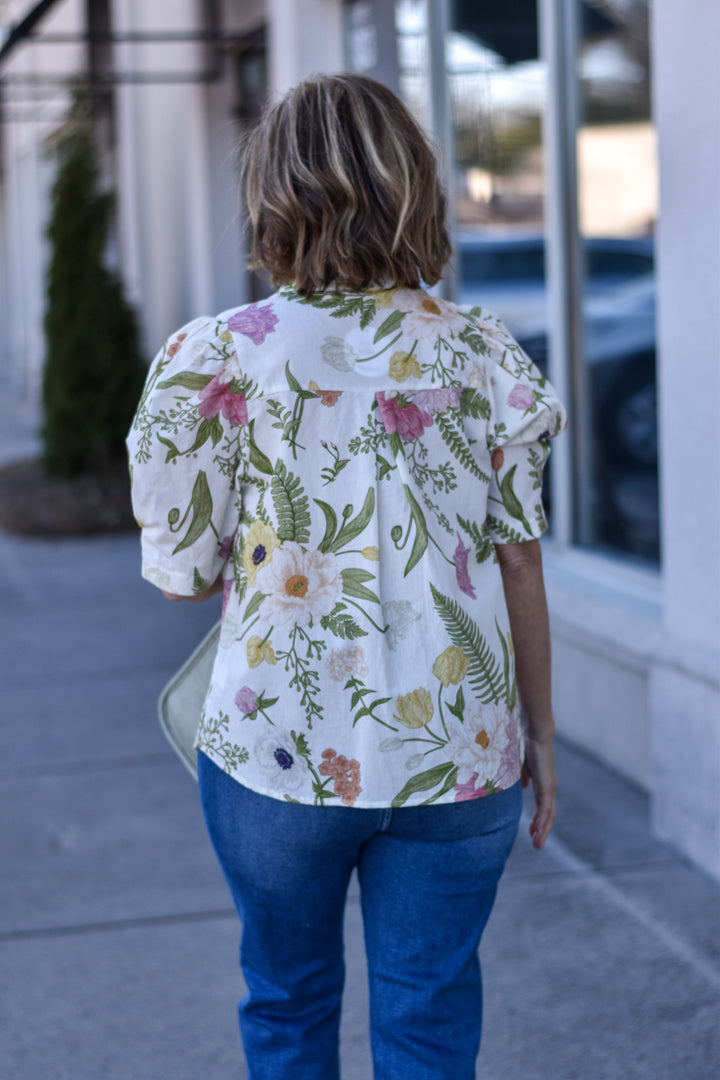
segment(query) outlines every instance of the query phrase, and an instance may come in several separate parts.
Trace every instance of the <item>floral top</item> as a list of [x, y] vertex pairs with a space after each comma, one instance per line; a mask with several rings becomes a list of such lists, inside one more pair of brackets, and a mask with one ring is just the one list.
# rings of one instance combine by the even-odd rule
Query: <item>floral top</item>
[[305, 803], [373, 807], [442, 803], [481, 797], [517, 782], [523, 752], [509, 623], [494, 545], [539, 537], [546, 529], [540, 482], [551, 439], [565, 427], [565, 415], [553, 389], [497, 319], [478, 307], [466, 313], [418, 288], [318, 294], [307, 300], [288, 286], [267, 300], [190, 322], [163, 347], [152, 365], [128, 440], [135, 512], [142, 528], [143, 576], [164, 590], [183, 595], [204, 591], [221, 573], [224, 577], [222, 636], [195, 745], [238, 781], [265, 795]]

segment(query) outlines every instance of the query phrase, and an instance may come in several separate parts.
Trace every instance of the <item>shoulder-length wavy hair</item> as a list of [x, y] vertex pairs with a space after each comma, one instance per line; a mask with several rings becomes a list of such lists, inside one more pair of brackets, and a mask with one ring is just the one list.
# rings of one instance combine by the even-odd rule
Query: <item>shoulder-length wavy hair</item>
[[240, 166], [251, 226], [251, 266], [266, 271], [274, 287], [292, 282], [304, 296], [332, 287], [354, 291], [390, 283], [403, 287], [420, 287], [421, 279], [430, 286], [438, 281], [451, 252], [445, 222], [446, 202], [439, 180], [436, 158], [421, 129], [395, 94], [373, 79], [356, 74], [318, 75], [295, 86], [276, 104], [269, 106], [244, 145]]

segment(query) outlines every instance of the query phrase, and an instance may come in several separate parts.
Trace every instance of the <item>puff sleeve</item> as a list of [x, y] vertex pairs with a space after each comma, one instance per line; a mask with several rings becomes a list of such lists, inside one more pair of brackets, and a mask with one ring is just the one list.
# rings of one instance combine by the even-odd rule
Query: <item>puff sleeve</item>
[[550, 440], [562, 432], [567, 422], [565, 411], [554, 389], [498, 319], [487, 317], [477, 320], [488, 346], [489, 360], [488, 367], [491, 414], [487, 430], [487, 438], [491, 464], [491, 480], [488, 493], [486, 533], [495, 544], [510, 543], [539, 538], [548, 528], [542, 501], [542, 475], [550, 450]]
[[248, 421], [242, 374], [231, 334], [219, 319], [199, 318], [185, 326], [166, 342], [152, 363], [127, 442], [130, 469], [133, 510], [142, 531], [142, 576], [165, 591], [186, 595], [204, 591], [221, 574], [229, 558], [240, 515], [240, 487], [237, 477], [241, 471]]

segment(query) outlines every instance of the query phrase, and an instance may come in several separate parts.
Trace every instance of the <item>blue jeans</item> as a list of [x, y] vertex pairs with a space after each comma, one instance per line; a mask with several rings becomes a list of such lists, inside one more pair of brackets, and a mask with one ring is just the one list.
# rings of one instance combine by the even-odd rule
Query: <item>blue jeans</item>
[[455, 804], [378, 810], [290, 803], [255, 793], [232, 779], [201, 752], [197, 753], [201, 800], [209, 834], [243, 924], [240, 960], [248, 991], [240, 1006], [240, 1025], [250, 1080], [339, 1080], [338, 1030], [344, 977], [343, 918], [347, 891], [353, 868], [358, 869], [368, 968], [371, 1039], [375, 1080], [474, 1080], [482, 1017], [482, 988], [478, 946], [494, 902], [497, 885], [516, 836], [521, 806], [521, 784], [493, 796]]

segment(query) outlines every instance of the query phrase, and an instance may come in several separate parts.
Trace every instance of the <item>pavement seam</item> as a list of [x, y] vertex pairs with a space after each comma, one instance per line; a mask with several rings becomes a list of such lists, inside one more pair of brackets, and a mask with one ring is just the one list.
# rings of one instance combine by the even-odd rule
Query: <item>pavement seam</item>
[[197, 912], [181, 913], [169, 915], [148, 916], [91, 923], [0, 932], [0, 944], [14, 941], [84, 935], [88, 933], [101, 933], [111, 931], [132, 929], [162, 925], [173, 925], [194, 922], [214, 921], [238, 917], [234, 908]]
[[[639, 904], [627, 896], [599, 871], [576, 855], [552, 834], [546, 844], [546, 850], [568, 870], [583, 874], [585, 883], [594, 891], [601, 895], [602, 899], [620, 909], [660, 942], [681, 962], [690, 967], [720, 992], [720, 971], [666, 925], [648, 912]], [[522, 820], [527, 824], [530, 820], [530, 814], [523, 813]]]
[[173, 751], [169, 751], [102, 759], [90, 759], [57, 764], [18, 766], [11, 768], [0, 768], [0, 785], [23, 779], [40, 779], [106, 771], [115, 771], [134, 767], [163, 766], [177, 760]]

